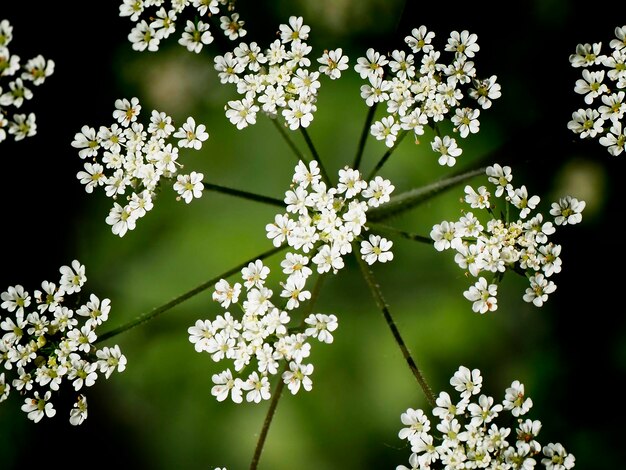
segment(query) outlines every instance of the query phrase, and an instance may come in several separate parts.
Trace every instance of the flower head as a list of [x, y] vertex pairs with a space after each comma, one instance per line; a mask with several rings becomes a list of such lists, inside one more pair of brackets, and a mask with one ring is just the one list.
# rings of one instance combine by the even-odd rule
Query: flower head
[[602, 51], [602, 42], [577, 44], [575, 52], [568, 57], [573, 68], [581, 68], [581, 78], [577, 79], [574, 85], [574, 92], [582, 97], [585, 107], [578, 109], [572, 113], [572, 119], [567, 123], [567, 127], [582, 139], [598, 139], [599, 143], [606, 148], [610, 155], [616, 156], [622, 153], [626, 139], [622, 132], [626, 110], [625, 98], [626, 94], [626, 56], [624, 42], [624, 27], [615, 27], [615, 36], [609, 43], [609, 51]]
[[[550, 212], [555, 221], [544, 220], [542, 213], [533, 214], [540, 202], [539, 196], [529, 194], [525, 185], [514, 187], [511, 167], [495, 164], [486, 168], [487, 181], [495, 186], [493, 193], [485, 186], [475, 188], [466, 184], [464, 201], [473, 211], [467, 211], [456, 221], [444, 221], [433, 226], [430, 236], [437, 251], [451, 250], [455, 251], [454, 261], [477, 281], [462, 294], [471, 302], [473, 311], [483, 313], [496, 310], [498, 285], [507, 270], [525, 274], [529, 284], [522, 299], [538, 307], [542, 306], [556, 289], [556, 284], [549, 278], [562, 270], [561, 252], [563, 248], [549, 240], [555, 232], [555, 226], [580, 223], [586, 203], [570, 196], [566, 196], [553, 203]], [[476, 210], [485, 212], [486, 217], [482, 219]], [[503, 201], [503, 208], [498, 200]]]
[[[197, 320], [194, 326], [188, 327], [189, 339], [197, 352], [206, 352], [210, 354], [214, 362], [232, 361], [232, 365], [212, 377], [214, 385], [211, 391], [218, 401], [223, 401], [230, 397], [234, 403], [250, 402], [259, 403], [272, 397], [269, 385], [272, 375], [279, 375], [293, 395], [301, 390], [310, 391], [312, 387], [311, 375], [314, 368], [312, 364], [303, 362], [310, 354], [311, 338], [328, 344], [333, 342], [333, 334], [338, 324], [336, 316], [318, 313], [309, 315], [305, 320], [306, 327], [303, 333], [291, 325], [290, 311], [297, 309], [311, 298], [311, 294], [303, 288], [307, 278], [302, 269], [307, 259], [292, 257], [284, 273], [288, 274], [286, 281], [280, 283], [283, 289], [280, 295], [282, 306], [275, 300], [273, 291], [264, 285], [269, 281], [270, 270], [260, 259], [250, 263], [241, 270], [241, 282], [232, 282], [222, 279], [216, 283], [213, 299], [225, 309], [239, 303], [242, 313], [238, 319], [228, 311], [212, 320]], [[279, 365], [282, 361], [287, 368], [281, 373]]]
[[[7, 398], [11, 389], [9, 383], [26, 398], [21, 408], [33, 422], [39, 422], [45, 417], [53, 417], [57, 413], [53, 401], [58, 394], [74, 393], [94, 385], [100, 372], [108, 379], [114, 371], [122, 372], [126, 366], [126, 358], [117, 345], [98, 349], [95, 343], [97, 339], [96, 329], [107, 320], [110, 310], [110, 300], [99, 298], [93, 294], [86, 296], [86, 303], [81, 303], [81, 292], [86, 281], [85, 268], [77, 259], [69, 265], [59, 267], [60, 278], [56, 282], [42, 281], [42, 291], [36, 290], [32, 298], [21, 285], [12, 286], [0, 295], [3, 301], [0, 306], [5, 312], [0, 323], [0, 365], [7, 371], [0, 374], [0, 402]], [[78, 394], [69, 419], [71, 425], [81, 425], [87, 417], [87, 400], [85, 394]]]
[[491, 107], [494, 100], [501, 96], [500, 87], [494, 74], [484, 80], [478, 77], [472, 59], [479, 50], [477, 35], [464, 30], [451, 33], [444, 51], [452, 53], [449, 64], [441, 61], [441, 52], [435, 49], [433, 42], [435, 34], [422, 25], [404, 39], [409, 51], [396, 49], [386, 56], [369, 47], [364, 57], [359, 57], [354, 69], [367, 83], [361, 86], [361, 95], [367, 106], [383, 105], [386, 113], [370, 127], [370, 133], [378, 140], [382, 140], [387, 147], [393, 147], [401, 136], [411, 131], [417, 144], [426, 124], [437, 128], [437, 134], [431, 142], [432, 150], [440, 154], [439, 163], [445, 166], [453, 166], [462, 151], [455, 140], [448, 135], [440, 136], [438, 124], [448, 118], [454, 131], [462, 140], [480, 130], [480, 111]]
[[101, 190], [114, 201], [105, 222], [111, 226], [112, 233], [121, 237], [136, 228], [137, 221], [151, 211], [160, 188], [165, 182], [171, 183], [173, 188], [186, 203], [202, 195], [202, 173], [179, 174], [179, 152], [185, 152], [189, 149], [198, 150], [209, 137], [205, 124], [197, 124], [193, 117], [188, 117], [185, 123], [177, 130], [170, 115], [153, 109], [149, 119], [145, 124], [140, 118], [142, 107], [138, 99], [134, 97], [130, 99], [122, 98], [116, 100], [113, 115], [115, 122], [107, 126], [102, 125], [97, 128], [85, 125], [75, 135], [71, 145], [78, 150], [79, 157], [84, 160], [83, 169], [75, 175], [89, 194]]
[[[567, 470], [574, 467], [575, 457], [568, 453], [561, 444], [550, 443], [542, 447], [537, 440], [541, 427], [541, 421], [528, 419], [524, 421], [517, 418], [528, 411], [531, 398], [524, 398], [524, 386], [517, 380], [506, 390], [504, 400], [500, 402], [494, 398], [480, 393], [481, 371], [461, 366], [449, 381], [460, 394], [460, 400], [455, 400], [446, 392], [441, 392], [437, 401], [437, 406], [433, 411], [433, 421], [420, 409], [409, 408], [400, 415], [403, 426], [398, 435], [400, 439], [408, 441], [412, 451], [409, 461], [412, 469], [448, 468], [534, 469], [539, 461], [547, 470]], [[401, 465], [396, 469], [408, 469]]]
[[8, 46], [14, 40], [13, 27], [9, 20], [4, 19], [0, 20], [0, 143], [7, 138], [7, 127], [8, 135], [12, 135], [16, 142], [35, 135], [37, 131], [36, 117], [34, 113], [21, 113], [17, 112], [29, 101], [33, 99], [34, 95], [32, 88], [43, 84], [55, 71], [55, 62], [51, 60], [46, 60], [42, 55], [38, 55], [22, 63], [20, 56], [11, 52]]

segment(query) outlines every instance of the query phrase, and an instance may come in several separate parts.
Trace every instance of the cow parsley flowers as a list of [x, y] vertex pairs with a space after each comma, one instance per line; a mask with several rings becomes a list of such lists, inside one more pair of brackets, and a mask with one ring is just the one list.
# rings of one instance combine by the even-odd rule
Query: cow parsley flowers
[[175, 1], [170, 2], [167, 9], [163, 0], [123, 0], [119, 7], [119, 16], [129, 18], [134, 24], [128, 37], [133, 49], [140, 52], [145, 51], [155, 52], [159, 50], [162, 41], [167, 39], [176, 32], [177, 27], [183, 24], [183, 31], [179, 34], [178, 44], [184, 47], [189, 51], [195, 53], [200, 53], [205, 45], [209, 45], [215, 40], [211, 30], [211, 17], [219, 14], [219, 27], [228, 39], [233, 40], [246, 35], [244, 23], [236, 12], [231, 12], [234, 8], [234, 0], [209, 0]]
[[[305, 360], [310, 354], [310, 338], [330, 344], [338, 324], [336, 316], [319, 313], [308, 315], [300, 327], [288, 327], [291, 319], [290, 313], [312, 298], [306, 287], [307, 280], [315, 270], [318, 274], [335, 273], [344, 267], [343, 255], [352, 252], [352, 244], [358, 240], [365, 229], [367, 209], [387, 202], [394, 188], [389, 181], [378, 177], [368, 183], [363, 181], [358, 171], [346, 168], [339, 171], [339, 183], [330, 189], [322, 179], [318, 163], [312, 160], [308, 165], [301, 161], [296, 165], [291, 187], [285, 194], [286, 213], [275, 215], [274, 222], [266, 225], [267, 236], [277, 248], [285, 244], [291, 247], [280, 264], [286, 279], [280, 286], [281, 306], [274, 298], [274, 292], [265, 284], [271, 270], [258, 259], [241, 270], [242, 282], [231, 283], [223, 279], [216, 284], [213, 299], [227, 310], [236, 304], [243, 313], [240, 320], [228, 311], [213, 320], [198, 320], [188, 331], [190, 341], [198, 352], [208, 352], [215, 361], [232, 360], [235, 374], [246, 371], [247, 377], [237, 377], [229, 367], [214, 376], [212, 393], [220, 402], [230, 397], [236, 404], [245, 401], [258, 403], [271, 397], [269, 376], [278, 374], [281, 360], [287, 364], [280, 377], [294, 395], [301, 389], [311, 391], [314, 366]], [[379, 236], [371, 234], [360, 242], [361, 257], [369, 264], [393, 260], [392, 242]], [[251, 363], [257, 366], [251, 371], [247, 366]], [[245, 293], [245, 300], [239, 301]]]
[[[311, 293], [304, 289], [305, 276], [311, 271], [294, 258], [282, 263], [284, 273], [289, 273], [278, 300], [266, 283], [271, 270], [258, 259], [241, 270], [241, 282], [230, 283], [223, 278], [216, 284], [212, 299], [228, 311], [212, 320], [197, 320], [194, 326], [188, 327], [189, 339], [197, 352], [207, 352], [215, 362], [230, 360], [233, 366], [211, 376], [214, 384], [210, 393], [220, 402], [230, 398], [234, 403], [251, 402], [258, 403], [271, 397], [270, 386], [270, 376], [279, 375], [293, 395], [302, 389], [309, 392], [312, 388], [311, 376], [315, 367], [309, 361], [312, 338], [328, 345], [334, 341], [332, 332], [338, 327], [337, 316], [319, 313], [311, 314], [306, 317], [301, 327], [288, 327], [291, 320], [290, 313], [311, 297]], [[240, 317], [231, 313], [230, 308], [243, 312]]]
[[192, 116], [180, 127], [176, 129], [170, 116], [156, 110], [152, 110], [149, 122], [144, 124], [138, 120], [142, 108], [137, 98], [133, 97], [130, 101], [125, 98], [116, 100], [113, 116], [116, 122], [97, 128], [85, 125], [75, 135], [71, 145], [78, 150], [79, 157], [85, 161], [83, 170], [76, 175], [88, 194], [101, 188], [114, 202], [106, 221], [111, 227], [113, 234], [123, 237], [127, 232], [135, 228], [137, 220], [153, 208], [153, 201], [163, 180], [173, 181], [173, 188], [178, 194], [178, 198], [189, 203], [203, 194], [203, 174], [193, 171], [187, 175], [178, 172], [184, 166], [178, 161], [180, 149], [200, 150], [204, 141], [209, 137], [204, 124], [197, 124]]
[[399, 464], [395, 470], [409, 470], [439, 468], [451, 470], [474, 468], [483, 468], [504, 470], [523, 469], [533, 469], [539, 462], [546, 470], [568, 470], [574, 468], [576, 458], [559, 443], [550, 443], [542, 445], [537, 439], [543, 423], [526, 417], [532, 406], [532, 400], [526, 395], [524, 385], [515, 379], [505, 391], [504, 397], [500, 402], [481, 392], [483, 379], [480, 370], [460, 366], [449, 382], [460, 397], [454, 400], [448, 392], [439, 392], [431, 419], [423, 410], [410, 408], [401, 414], [401, 421], [404, 426], [398, 433], [400, 439], [408, 441], [412, 453], [409, 459], [410, 468]]
[[0, 365], [7, 371], [0, 374], [0, 402], [6, 400], [12, 390], [26, 398], [21, 408], [33, 422], [38, 422], [45, 417], [55, 417], [56, 411], [52, 399], [66, 386], [75, 396], [75, 404], [69, 415], [71, 425], [80, 425], [87, 417], [87, 399], [84, 393], [85, 389], [93, 385], [100, 374], [108, 379], [115, 371], [121, 372], [125, 370], [127, 361], [117, 345], [97, 349], [94, 344], [97, 338], [95, 330], [107, 320], [111, 309], [110, 299], [101, 299], [93, 294], [81, 301], [79, 296], [86, 281], [85, 266], [75, 259], [69, 266], [63, 266], [59, 269], [60, 277], [56, 282], [43, 281], [40, 289], [33, 290], [32, 294], [21, 285], [11, 286], [0, 295], [2, 301], [0, 307], [5, 313], [0, 316]]
[[[366, 229], [366, 212], [371, 207], [376, 207], [390, 200], [390, 195], [395, 188], [390, 182], [379, 176], [368, 182], [363, 180], [359, 171], [346, 167], [339, 171], [339, 182], [336, 187], [329, 187], [322, 179], [317, 161], [311, 161], [308, 166], [301, 161], [296, 165], [291, 187], [285, 194], [286, 213], [275, 215], [274, 221], [266, 225], [267, 236], [276, 247], [286, 244], [295, 250], [302, 266], [312, 263], [318, 273], [337, 272], [344, 267], [343, 256], [352, 252], [352, 244]], [[361, 257], [370, 265], [377, 261], [384, 263], [393, 259], [392, 242], [377, 235], [371, 234], [360, 242]]]
[[[532, 214], [540, 202], [539, 196], [529, 194], [526, 186], [515, 187], [511, 184], [513, 176], [510, 167], [496, 164], [485, 169], [488, 180], [494, 187], [493, 194], [485, 185], [475, 189], [468, 184], [465, 188], [465, 201], [472, 209], [465, 211], [458, 221], [445, 221], [434, 226], [430, 234], [436, 250], [441, 251], [451, 249], [455, 251], [455, 263], [477, 280], [463, 295], [471, 302], [473, 311], [481, 313], [497, 310], [497, 287], [505, 272], [511, 270], [525, 275], [530, 282], [522, 299], [540, 308], [547, 300], [549, 295], [557, 289], [551, 277], [561, 271], [561, 245], [551, 242], [548, 237], [557, 231], [555, 226], [580, 223], [586, 203], [567, 195], [552, 203], [550, 214], [555, 222], [545, 220], [541, 213]], [[504, 206], [496, 207], [495, 198], [502, 199]], [[487, 217], [480, 216], [473, 211], [482, 211]]]
[[[432, 44], [435, 34], [424, 26], [412, 29], [412, 34], [404, 38], [409, 50], [393, 50], [388, 56], [369, 48], [364, 57], [359, 57], [354, 68], [367, 83], [361, 86], [361, 96], [369, 107], [376, 105], [385, 106], [385, 116], [371, 125], [370, 132], [377, 140], [383, 140], [387, 147], [393, 147], [401, 135], [411, 131], [416, 141], [424, 132], [424, 126], [436, 127], [446, 119], [450, 119], [453, 134], [463, 139], [478, 132], [480, 112], [491, 107], [493, 101], [501, 96], [500, 86], [495, 75], [485, 79], [479, 78], [472, 59], [479, 50], [476, 34], [455, 31], [451, 33], [444, 51], [452, 54], [451, 63], [444, 63], [441, 59], [441, 54]], [[438, 132], [431, 142], [432, 150], [439, 154], [439, 164], [452, 167], [462, 152], [455, 137], [445, 133], [442, 137]]]
[[[241, 99], [229, 101], [225, 109], [226, 117], [239, 129], [255, 124], [257, 114], [261, 112], [273, 119], [283, 116], [285, 126], [292, 130], [309, 126], [317, 109], [316, 104], [320, 83], [319, 79], [321, 74], [326, 75], [332, 79], [340, 78], [342, 71], [348, 69], [348, 57], [343, 55], [341, 48], [325, 52], [314, 62], [308, 57], [313, 48], [306, 43], [311, 28], [304, 24], [302, 17], [290, 16], [288, 23], [279, 25], [279, 37], [263, 50], [256, 42], [247, 43], [241, 42], [234, 50], [215, 57], [214, 67], [222, 84], [234, 84]], [[318, 68], [313, 70], [313, 63]]]
[[568, 123], [568, 128], [582, 139], [598, 139], [600, 144], [606, 148], [610, 155], [616, 156], [622, 153], [626, 144], [626, 128], [624, 124], [624, 117], [626, 109], [626, 25], [615, 28], [615, 36], [609, 43], [610, 51], [605, 55], [602, 50], [602, 43], [584, 44], [578, 44], [575, 53], [568, 57], [573, 68], [582, 68], [582, 77], [576, 81], [574, 91], [582, 96], [586, 106], [572, 113], [572, 119]]
[[7, 134], [12, 136], [16, 142], [35, 135], [37, 130], [35, 113], [19, 113], [25, 102], [32, 99], [34, 95], [31, 87], [43, 84], [48, 77], [53, 74], [55, 65], [54, 61], [45, 59], [42, 55], [38, 55], [22, 64], [19, 56], [11, 53], [8, 47], [13, 38], [13, 28], [8, 20], [4, 19], [0, 21], [0, 142], [6, 140]]

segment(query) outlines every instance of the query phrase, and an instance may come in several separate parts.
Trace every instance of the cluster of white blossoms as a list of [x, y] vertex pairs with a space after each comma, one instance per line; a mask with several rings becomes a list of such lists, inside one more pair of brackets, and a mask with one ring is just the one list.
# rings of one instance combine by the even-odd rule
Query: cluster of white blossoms
[[[215, 362], [232, 360], [234, 372], [230, 367], [212, 376], [214, 385], [211, 391], [218, 401], [223, 401], [230, 397], [236, 403], [242, 403], [244, 391], [246, 401], [257, 403], [270, 398], [270, 376], [280, 374], [281, 362], [286, 365], [280, 377], [294, 395], [302, 389], [310, 391], [312, 387], [313, 364], [307, 362], [311, 351], [310, 338], [329, 344], [334, 340], [332, 333], [338, 325], [336, 316], [318, 313], [308, 315], [301, 326], [293, 328], [287, 327], [291, 319], [289, 313], [311, 297], [310, 292], [303, 290], [303, 280], [307, 268], [295, 260], [281, 263], [283, 270], [288, 276], [280, 296], [285, 305], [281, 307], [272, 301], [273, 291], [265, 285], [270, 269], [257, 259], [241, 270], [241, 282], [230, 283], [222, 278], [216, 285], [212, 298], [225, 309], [235, 306], [243, 312], [239, 320], [228, 311], [212, 320], [197, 320], [194, 326], [188, 328], [189, 339], [197, 352], [208, 352]], [[239, 302], [243, 286], [245, 290], [245, 300]]]
[[[476, 190], [468, 184], [465, 188], [465, 201], [472, 209], [483, 210], [490, 219], [481, 221], [472, 211], [465, 211], [458, 221], [445, 221], [434, 226], [430, 234], [438, 251], [452, 249], [456, 252], [454, 260], [463, 269], [479, 280], [463, 294], [471, 302], [473, 311], [481, 313], [497, 310], [497, 284], [508, 269], [523, 274], [528, 278], [530, 284], [522, 298], [540, 308], [547, 300], [549, 295], [557, 289], [550, 276], [561, 271], [561, 245], [549, 241], [549, 236], [556, 232], [555, 225], [571, 225], [581, 222], [586, 203], [570, 196], [563, 197], [551, 205], [550, 214], [555, 221], [544, 220], [542, 213], [532, 214], [540, 202], [539, 196], [530, 196], [525, 185], [515, 189], [511, 183], [513, 177], [510, 167], [495, 164], [486, 168], [487, 180], [496, 187], [493, 194], [483, 185]], [[494, 196], [504, 200], [505, 207], [495, 207]], [[484, 276], [488, 272], [491, 282]], [[517, 218], [512, 214], [517, 211]]]
[[279, 28], [279, 37], [263, 51], [256, 42], [240, 43], [233, 51], [215, 57], [214, 66], [222, 84], [234, 84], [241, 99], [229, 101], [225, 108], [227, 118], [239, 129], [255, 124], [257, 113], [262, 112], [274, 120], [280, 114], [284, 119], [284, 123], [292, 130], [309, 126], [317, 109], [316, 104], [320, 83], [320, 74], [324, 74], [333, 79], [339, 78], [342, 71], [348, 69], [348, 57], [344, 56], [341, 48], [325, 52], [317, 60], [318, 70], [310, 70], [312, 62], [308, 57], [312, 49], [306, 42], [311, 28], [304, 24], [302, 17], [291, 16], [287, 24], [281, 24]]
[[123, 0], [119, 8], [119, 16], [129, 18], [135, 24], [128, 36], [134, 50], [139, 51], [158, 51], [162, 41], [170, 37], [176, 30], [177, 24], [184, 23], [184, 28], [178, 40], [179, 44], [191, 52], [198, 53], [202, 50], [204, 46], [212, 43], [214, 39], [210, 29], [210, 17], [226, 10], [227, 14], [219, 15], [220, 27], [224, 35], [232, 41], [246, 35], [244, 24], [238, 13], [233, 12], [235, 0], [171, 0], [165, 8], [166, 0]]
[[[313, 271], [307, 266], [313, 262], [318, 273], [337, 272], [344, 267], [343, 256], [352, 252], [352, 243], [361, 237], [362, 232], [366, 229], [366, 214], [369, 207], [376, 207], [390, 200], [390, 195], [395, 188], [390, 181], [377, 176], [368, 183], [362, 179], [359, 171], [346, 167], [339, 171], [339, 181], [336, 187], [329, 188], [322, 178], [316, 161], [311, 161], [308, 166], [301, 161], [296, 165], [291, 187], [285, 194], [286, 213], [275, 215], [274, 222], [266, 225], [267, 236], [277, 248], [285, 244], [302, 253], [288, 253], [284, 262], [292, 264], [302, 271], [305, 277]], [[392, 242], [377, 235], [371, 234], [360, 242], [360, 256], [370, 265], [377, 261], [384, 263], [393, 259]]]
[[559, 443], [550, 443], [543, 446], [536, 440], [543, 424], [538, 420], [522, 419], [532, 407], [532, 400], [525, 395], [525, 386], [516, 379], [506, 390], [502, 401], [497, 403], [493, 397], [481, 393], [483, 379], [479, 369], [471, 370], [461, 365], [449, 382], [459, 394], [461, 399], [455, 400], [446, 392], [441, 392], [432, 411], [433, 419], [438, 422], [433, 430], [431, 421], [423, 410], [410, 408], [400, 416], [403, 426], [399, 433], [399, 438], [408, 441], [411, 447], [410, 466], [398, 465], [395, 470], [425, 470], [439, 468], [450, 470], [485, 468], [494, 470], [533, 469], [539, 461], [548, 470], [567, 470], [574, 467], [576, 458]]
[[[114, 371], [123, 372], [127, 362], [118, 345], [97, 349], [94, 344], [97, 338], [95, 330], [107, 320], [111, 308], [109, 299], [100, 299], [92, 293], [86, 303], [79, 305], [78, 295], [86, 281], [85, 266], [74, 260], [70, 266], [61, 266], [58, 283], [43, 281], [40, 289], [34, 290], [32, 295], [21, 285], [11, 286], [1, 294], [1, 309], [9, 313], [0, 316], [0, 365], [7, 371], [0, 373], [0, 402], [7, 399], [12, 389], [26, 398], [21, 408], [33, 422], [39, 422], [44, 416], [53, 417], [56, 413], [52, 400], [54, 394], [60, 393], [65, 384], [70, 383], [76, 398], [69, 420], [72, 425], [80, 425], [87, 417], [87, 399], [83, 391], [95, 383], [100, 372], [107, 380]], [[72, 302], [74, 307], [67, 305]]]
[[[107, 196], [115, 200], [106, 221], [112, 228], [112, 232], [121, 237], [135, 228], [137, 220], [153, 208], [153, 200], [163, 179], [174, 180], [173, 188], [178, 194], [178, 198], [188, 203], [202, 195], [204, 187], [202, 182], [204, 174], [193, 171], [187, 175], [178, 172], [184, 166], [178, 162], [179, 148], [200, 150], [204, 141], [209, 137], [204, 124], [197, 125], [193, 117], [188, 117], [185, 123], [177, 129], [173, 124], [172, 117], [153, 109], [149, 123], [145, 124], [138, 121], [141, 109], [138, 98], [134, 97], [129, 101], [125, 98], [116, 100], [113, 116], [116, 121], [110, 125], [97, 128], [85, 125], [75, 135], [71, 145], [79, 150], [77, 155], [85, 161], [83, 170], [77, 173], [77, 177], [84, 186], [87, 193], [91, 193], [97, 188], [102, 188]], [[125, 200], [123, 204], [116, 202], [121, 195]]]
[[582, 78], [577, 80], [574, 89], [576, 93], [583, 95], [586, 108], [581, 108], [572, 113], [572, 119], [568, 123], [568, 128], [582, 139], [599, 139], [600, 144], [606, 147], [610, 155], [616, 156], [622, 153], [626, 144], [626, 128], [624, 124], [624, 116], [626, 112], [626, 25], [615, 28], [615, 38], [610, 41], [609, 45], [611, 49], [610, 54], [602, 54], [602, 42], [591, 44], [578, 44], [575, 54], [570, 55], [569, 59], [572, 67], [582, 68]]
[[21, 66], [19, 55], [11, 54], [8, 47], [13, 38], [13, 28], [8, 20], [4, 19], [0, 21], [0, 143], [7, 138], [7, 130], [16, 142], [35, 135], [37, 129], [35, 113], [23, 114], [15, 112], [9, 108], [21, 109], [24, 102], [33, 98], [33, 92], [29, 86], [40, 86], [54, 71], [55, 63], [51, 60], [46, 60], [42, 55], [38, 55]]
[[439, 164], [453, 166], [462, 152], [455, 138], [441, 126], [445, 119], [450, 118], [454, 135], [464, 138], [479, 131], [480, 110], [490, 108], [493, 101], [501, 96], [500, 88], [495, 75], [485, 79], [478, 78], [472, 59], [479, 50], [476, 34], [470, 34], [467, 30], [451, 32], [444, 50], [452, 54], [451, 63], [442, 63], [441, 53], [431, 44], [435, 34], [422, 25], [404, 39], [410, 51], [394, 50], [388, 57], [369, 47], [365, 57], [358, 58], [354, 70], [369, 83], [361, 86], [361, 96], [370, 108], [376, 104], [387, 106], [385, 116], [371, 125], [370, 132], [377, 140], [384, 140], [387, 147], [393, 147], [400, 133], [412, 131], [417, 143], [419, 135], [424, 135], [424, 125], [439, 129], [431, 144], [432, 150], [440, 154]]

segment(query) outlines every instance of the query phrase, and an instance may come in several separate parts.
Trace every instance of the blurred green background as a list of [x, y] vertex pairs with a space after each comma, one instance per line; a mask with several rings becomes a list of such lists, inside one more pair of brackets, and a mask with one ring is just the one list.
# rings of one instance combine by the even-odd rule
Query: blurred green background
[[[249, 35], [242, 40], [267, 45], [290, 15], [302, 16], [311, 29], [312, 60], [326, 48], [342, 47], [353, 65], [369, 46], [382, 52], [403, 47], [403, 38], [422, 23], [436, 33], [435, 44], [442, 51], [450, 31], [466, 29], [477, 34], [481, 50], [475, 59], [479, 77], [498, 76], [503, 96], [481, 115], [481, 132], [463, 141], [464, 152], [453, 170], [440, 167], [426, 140], [418, 146], [406, 138], [380, 173], [395, 184], [397, 193], [453, 174], [497, 152], [497, 162], [513, 165], [514, 181], [541, 196], [544, 215], [555, 199], [568, 193], [589, 202], [581, 225], [558, 229], [554, 239], [562, 244], [563, 271], [554, 278], [558, 289], [541, 310], [522, 302], [525, 280], [507, 275], [500, 289], [498, 311], [483, 316], [474, 313], [462, 294], [469, 284], [449, 252], [437, 253], [431, 246], [394, 238], [394, 262], [373, 267], [402, 335], [434, 391], [450, 390], [448, 380], [460, 364], [483, 371], [485, 391], [499, 398], [514, 379], [522, 381], [535, 405], [529, 417], [543, 421], [540, 443], [561, 442], [575, 457], [579, 469], [619, 468], [623, 457], [619, 428], [624, 417], [617, 395], [626, 367], [626, 333], [620, 288], [623, 282], [624, 251], [620, 244], [624, 214], [622, 185], [625, 156], [611, 157], [597, 141], [582, 141], [568, 131], [566, 124], [583, 102], [572, 90], [579, 73], [567, 61], [578, 43], [602, 41], [606, 48], [616, 26], [626, 23], [625, 8], [608, 1], [593, 2], [592, 15], [587, 2], [558, 0], [518, 2], [505, 8], [502, 2], [448, 2], [426, 7], [422, 2], [373, 0], [237, 2]], [[4, 2], [0, 14], [15, 26], [11, 50], [25, 60], [40, 53], [56, 62], [56, 71], [25, 106], [36, 113], [39, 130], [36, 138], [0, 144], [4, 168], [2, 289], [19, 283], [32, 292], [44, 279], [57, 280], [59, 267], [77, 258], [87, 266], [86, 292], [111, 299], [111, 316], [99, 333], [115, 328], [272, 247], [263, 230], [276, 212], [275, 208], [211, 192], [189, 205], [175, 201], [171, 188], [163, 191], [152, 210], [123, 239], [112, 234], [104, 221], [111, 203], [103, 194], [87, 195], [74, 176], [83, 166], [70, 143], [83, 124], [96, 127], [111, 123], [115, 98], [139, 96], [146, 120], [151, 108], [166, 112], [180, 125], [189, 115], [206, 124], [210, 137], [201, 151], [180, 153], [186, 169], [204, 172], [206, 181], [280, 198], [288, 187], [296, 160], [269, 120], [259, 115], [258, 124], [238, 132], [224, 116], [223, 104], [237, 96], [233, 87], [220, 85], [212, 66], [213, 47], [194, 56], [170, 40], [157, 53], [134, 53], [126, 39], [131, 22], [118, 16], [118, 2], [47, 2], [34, 8]], [[210, 393], [211, 375], [224, 369], [207, 355], [194, 352], [186, 330], [198, 319], [212, 319], [221, 311], [208, 290], [157, 318], [106, 342], [119, 345], [128, 359], [127, 370], [88, 388], [89, 417], [80, 428], [68, 425], [69, 403], [57, 402], [57, 416], [34, 425], [19, 408], [23, 399], [14, 392], [0, 407], [0, 468], [13, 469], [54, 461], [70, 469], [96, 464], [151, 469], [206, 469], [221, 465], [233, 470], [248, 468], [268, 405], [217, 403]], [[315, 311], [336, 314], [340, 320], [333, 345], [312, 344], [313, 392], [282, 396], [259, 466], [268, 470], [392, 469], [408, 460], [410, 450], [397, 437], [402, 411], [427, 405], [352, 259], [346, 269], [326, 281]], [[358, 93], [362, 82], [351, 69], [339, 81], [322, 80], [317, 112], [309, 132], [330, 174], [352, 162], [367, 110]], [[462, 185], [393, 220], [398, 228], [427, 235], [433, 224], [458, 218]], [[382, 142], [368, 139], [362, 168], [368, 172], [386, 149]], [[299, 133], [293, 139], [305, 150]], [[267, 262], [276, 267], [278, 256]]]

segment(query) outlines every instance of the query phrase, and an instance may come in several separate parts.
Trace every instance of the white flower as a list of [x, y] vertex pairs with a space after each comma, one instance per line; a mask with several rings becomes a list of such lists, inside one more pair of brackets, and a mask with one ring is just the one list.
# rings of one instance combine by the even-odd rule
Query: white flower
[[474, 312], [477, 312], [482, 314], [488, 311], [493, 311], [497, 310], [497, 284], [487, 284], [485, 277], [480, 277], [478, 281], [466, 291], [463, 294], [465, 298], [473, 302], [472, 308]]
[[192, 117], [188, 117], [185, 124], [175, 132], [173, 136], [180, 139], [178, 143], [179, 147], [192, 148], [199, 150], [202, 146], [202, 142], [206, 141], [209, 137], [209, 135], [206, 131], [206, 126], [203, 124], [196, 125], [195, 119]]
[[203, 192], [204, 186], [202, 182], [204, 174], [193, 171], [188, 175], [178, 175], [177, 180], [173, 187], [174, 189], [186, 203], [190, 203], [195, 198], [200, 198]]
[[384, 263], [393, 259], [393, 254], [390, 250], [394, 242], [373, 234], [370, 234], [368, 240], [363, 240], [361, 243], [361, 257], [370, 265], [377, 261]]

